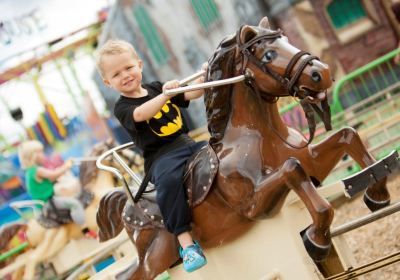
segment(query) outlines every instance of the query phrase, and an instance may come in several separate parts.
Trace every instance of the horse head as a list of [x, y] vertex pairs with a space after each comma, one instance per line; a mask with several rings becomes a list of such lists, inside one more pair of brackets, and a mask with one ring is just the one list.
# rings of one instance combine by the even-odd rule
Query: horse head
[[[305, 111], [310, 130], [310, 139], [307, 144], [312, 140], [315, 129], [314, 111], [318, 113], [323, 121], [327, 130], [331, 129], [330, 120], [330, 113], [326, 91], [333, 83], [328, 65], [322, 62], [316, 57], [291, 45], [283, 34], [281, 30], [271, 30], [268, 20], [265, 16], [257, 26], [245, 25], [239, 28], [235, 35], [229, 36], [222, 41], [209, 61], [209, 66], [206, 80], [213, 81], [244, 75], [244, 82], [239, 85], [230, 85], [219, 88], [211, 88], [206, 90], [205, 99], [209, 129], [211, 136], [210, 144], [218, 142], [223, 138], [228, 121], [232, 117], [231, 113], [234, 105], [226, 100], [231, 98], [234, 91], [231, 87], [242, 87], [235, 92], [245, 92], [253, 97], [253, 105], [242, 103], [249, 99], [245, 96], [241, 104], [254, 108], [253, 113], [259, 112], [258, 120], [263, 119], [264, 125], [266, 121], [266, 107], [262, 104], [275, 104], [279, 97], [292, 96], [300, 99], [300, 103]], [[245, 122], [259, 122], [256, 120], [250, 121], [248, 118]], [[278, 115], [277, 106], [274, 110]], [[286, 133], [284, 130], [279, 133]]]
[[329, 67], [320, 61], [318, 57], [311, 55], [307, 52], [301, 51], [289, 43], [288, 39], [283, 34], [281, 30], [271, 31], [268, 20], [265, 16], [257, 27], [253, 26], [242, 26], [238, 31], [236, 36], [237, 52], [240, 61], [236, 67], [242, 74], [246, 74], [246, 69], [250, 74], [250, 80], [254, 80], [259, 89], [261, 94], [266, 98], [272, 97], [294, 96], [301, 99], [306, 98], [311, 102], [317, 102], [326, 99], [326, 90], [331, 86], [332, 82]]

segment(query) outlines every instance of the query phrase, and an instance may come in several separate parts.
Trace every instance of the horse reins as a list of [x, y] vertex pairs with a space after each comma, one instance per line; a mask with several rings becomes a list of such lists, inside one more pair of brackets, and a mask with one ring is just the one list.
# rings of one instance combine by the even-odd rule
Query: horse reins
[[[296, 84], [307, 65], [313, 65], [313, 60], [320, 60], [317, 56], [310, 55], [308, 52], [300, 51], [293, 56], [286, 67], [285, 72], [283, 76], [268, 66], [268, 62], [262, 62], [248, 49], [255, 44], [263, 40], [273, 40], [282, 37], [282, 31], [278, 30], [272, 33], [257, 36], [245, 43], [241, 43], [240, 38], [241, 31], [243, 27], [241, 27], [236, 34], [236, 42], [243, 59], [240, 72], [246, 74], [246, 66], [249, 61], [258, 67], [262, 71], [270, 76], [284, 86], [289, 95], [300, 98], [300, 102], [305, 114], [309, 128], [309, 138], [304, 146], [296, 146], [289, 143], [277, 132], [271, 124], [269, 124], [275, 134], [277, 134], [280, 139], [293, 148], [300, 149], [308, 146], [314, 138], [316, 125], [313, 109], [314, 109], [323, 121], [327, 131], [331, 129], [330, 118], [330, 111], [327, 99], [324, 99], [321, 103], [322, 110], [315, 104], [310, 104], [307, 99], [309, 95], [306, 93], [300, 95], [299, 89]], [[256, 92], [257, 97], [261, 98], [258, 87], [254, 82], [254, 78], [248, 75], [245, 75], [245, 83], [251, 90]], [[301, 62], [292, 76], [291, 75], [295, 66], [301, 58], [306, 55], [307, 55]], [[279, 96], [275, 96], [277, 99]]]

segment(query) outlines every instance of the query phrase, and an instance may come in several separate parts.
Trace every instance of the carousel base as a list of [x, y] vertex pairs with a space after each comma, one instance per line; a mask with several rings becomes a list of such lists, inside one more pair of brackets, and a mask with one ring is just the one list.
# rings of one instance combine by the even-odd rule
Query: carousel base
[[[99, 268], [95, 267], [103, 260], [111, 257], [113, 262], [121, 259], [122, 256], [129, 256], [131, 259], [136, 256], [136, 249], [130, 241], [125, 231], [124, 231], [115, 238], [102, 243], [94, 239], [84, 238], [76, 240], [72, 240], [64, 247], [62, 251], [48, 261], [53, 265], [53, 266], [58, 275], [62, 275], [78, 265], [87, 263], [93, 260], [97, 260], [97, 262], [90, 266], [88, 266], [89, 270], [95, 271]], [[96, 257], [101, 256], [101, 259]]]
[[[205, 252], [208, 263], [205, 267], [193, 273], [186, 273], [181, 265], [168, 271], [171, 279], [199, 280], [212, 279], [255, 279], [259, 280], [298, 279], [325, 279], [317, 266], [307, 254], [299, 233], [311, 223], [310, 215], [304, 205], [292, 192], [281, 211], [272, 218], [257, 222], [253, 228], [235, 241], [216, 248], [210, 249]], [[334, 240], [333, 251], [341, 253], [335, 265], [340, 271], [350, 266], [352, 261], [347, 246], [342, 239]]]
[[[168, 279], [203, 280], [216, 279], [223, 280], [242, 279], [273, 280], [284, 279], [288, 280], [295, 279], [323, 279], [330, 275], [344, 271], [355, 264], [347, 245], [340, 236], [334, 239], [332, 249], [327, 261], [317, 266], [308, 255], [301, 239], [300, 232], [312, 222], [310, 216], [304, 205], [295, 194], [291, 193], [281, 211], [272, 218], [260, 221], [248, 232], [233, 242], [222, 245], [216, 248], [205, 250], [208, 264], [204, 267], [192, 273], [185, 272], [182, 265], [177, 266], [160, 275], [157, 279]], [[91, 278], [96, 280], [115, 279], [115, 275], [126, 268], [131, 260], [123, 258]], [[321, 195], [328, 198], [343, 196], [342, 188], [338, 185], [333, 184], [319, 189]], [[320, 272], [322, 267], [325, 272]]]

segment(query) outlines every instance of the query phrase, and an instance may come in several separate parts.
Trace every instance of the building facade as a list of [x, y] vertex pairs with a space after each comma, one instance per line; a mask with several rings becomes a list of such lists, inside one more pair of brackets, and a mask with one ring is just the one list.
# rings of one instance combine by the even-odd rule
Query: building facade
[[[273, 27], [282, 29], [293, 45], [320, 57], [322, 61], [329, 64], [336, 80], [347, 73], [396, 48], [400, 30], [398, 24], [394, 19], [390, 9], [391, 3], [398, 0], [307, 0], [302, 1], [290, 0], [173, 0], [166, 1], [158, 0], [118, 0], [110, 13], [99, 43], [101, 44], [110, 38], [119, 38], [131, 42], [136, 48], [144, 64], [143, 76], [145, 81], [157, 80], [164, 81], [172, 79], [180, 79], [196, 72], [205, 61], [211, 56], [221, 40], [226, 36], [235, 33], [239, 26], [244, 24], [257, 25], [263, 16], [268, 16]], [[190, 129], [205, 125], [203, 100], [198, 100], [189, 107], [190, 117]], [[102, 86], [101, 78], [96, 76], [97, 83], [104, 95], [110, 111], [119, 95]]]
[[[309, 0], [309, 5], [312, 9], [312, 13], [316, 19], [318, 24], [323, 32], [327, 45], [324, 49], [334, 57], [346, 73], [358, 68], [375, 59], [391, 51], [396, 48], [398, 39], [398, 25], [393, 21], [393, 17], [390, 7], [392, 0]], [[300, 4], [294, 8], [298, 15], [303, 27], [311, 27], [306, 16], [305, 5]]]
[[[249, 0], [245, 1], [235, 0], [226, 1], [222, 0], [171, 0], [167, 1], [155, 0], [122, 0], [117, 2], [111, 11], [99, 42], [100, 45], [110, 38], [117, 38], [127, 40], [133, 44], [144, 63], [143, 75], [144, 82], [155, 80], [165, 81], [173, 79], [181, 79], [198, 71], [203, 63], [207, 61], [224, 37], [235, 32], [240, 25], [245, 24], [257, 25], [259, 21], [266, 12], [262, 2], [257, 0]], [[194, 100], [189, 107], [190, 116], [187, 117], [190, 129], [205, 125], [205, 112], [202, 100]], [[110, 110], [119, 95], [103, 86], [100, 78], [97, 74], [95, 78], [105, 98]]]

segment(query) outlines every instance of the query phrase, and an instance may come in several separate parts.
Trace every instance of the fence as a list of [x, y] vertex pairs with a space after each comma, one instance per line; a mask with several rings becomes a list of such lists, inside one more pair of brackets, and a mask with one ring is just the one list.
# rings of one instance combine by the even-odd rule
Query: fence
[[[389, 153], [392, 149], [400, 149], [400, 74], [400, 66], [394, 63], [393, 58], [400, 53], [400, 49], [397, 49], [363, 66], [341, 78], [336, 84], [333, 90], [331, 103], [332, 119], [332, 125], [334, 130], [346, 126], [351, 126], [356, 128], [368, 149], [376, 158], [381, 158]], [[282, 116], [285, 122], [292, 126], [297, 128], [307, 136], [308, 130], [307, 122], [300, 106], [295, 102], [286, 106], [280, 110]], [[327, 181], [333, 181], [358, 171], [359, 167], [352, 161], [348, 160], [343, 160], [336, 168], [334, 172]], [[318, 123], [315, 141], [316, 142], [326, 137], [321, 121]]]

